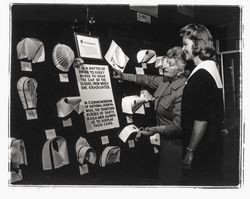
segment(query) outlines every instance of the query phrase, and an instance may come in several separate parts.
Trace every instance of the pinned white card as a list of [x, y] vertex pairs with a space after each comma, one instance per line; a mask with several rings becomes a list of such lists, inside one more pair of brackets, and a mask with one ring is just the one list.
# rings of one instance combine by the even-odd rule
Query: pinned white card
[[127, 115], [126, 118], [128, 124], [131, 123], [133, 123], [133, 116], [131, 115]]
[[160, 146], [160, 137], [159, 133], [157, 133], [155, 134], [151, 136], [150, 135], [150, 140], [151, 144], [157, 145]]
[[146, 63], [142, 63], [141, 65], [143, 69], [147, 69], [147, 64]]
[[63, 125], [63, 127], [67, 127], [72, 126], [72, 121], [70, 117], [69, 119], [63, 120], [62, 119]]
[[102, 145], [104, 145], [109, 144], [109, 140], [108, 136], [102, 136], [101, 139]]
[[56, 137], [56, 133], [55, 129], [46, 129], [45, 131], [46, 137], [48, 140], [52, 139]]
[[31, 62], [22, 61], [20, 62], [21, 64], [21, 70], [24, 71], [32, 71], [32, 66]]
[[153, 150], [154, 148], [154, 152], [155, 154], [159, 153], [159, 149], [158, 148], [154, 146]]
[[136, 73], [136, 74], [140, 74], [144, 75], [144, 69], [140, 67], [135, 67]]
[[28, 109], [30, 110], [25, 110], [26, 114], [27, 121], [28, 120], [38, 119], [38, 117], [36, 109]]
[[128, 140], [128, 144], [129, 148], [134, 148], [135, 147], [135, 143], [134, 140]]
[[89, 173], [88, 165], [86, 164], [82, 164], [84, 165], [79, 165], [80, 176], [81, 175], [83, 175]]
[[59, 76], [60, 82], [69, 82], [68, 74], [64, 73], [60, 73]]

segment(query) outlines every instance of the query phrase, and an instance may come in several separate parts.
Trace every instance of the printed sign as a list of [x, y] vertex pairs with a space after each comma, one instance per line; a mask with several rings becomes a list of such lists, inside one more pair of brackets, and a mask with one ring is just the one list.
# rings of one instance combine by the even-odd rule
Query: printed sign
[[118, 118], [111, 85], [110, 78], [109, 70], [107, 65], [97, 65], [85, 64], [75, 69], [79, 91], [82, 101], [84, 108], [84, 118], [86, 126], [87, 132], [101, 131], [102, 130], [119, 127], [119, 122]]

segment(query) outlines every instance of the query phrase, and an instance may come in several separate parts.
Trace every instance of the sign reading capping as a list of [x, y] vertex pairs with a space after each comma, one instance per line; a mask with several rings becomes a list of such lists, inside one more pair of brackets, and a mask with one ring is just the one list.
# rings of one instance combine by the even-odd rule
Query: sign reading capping
[[79, 91], [84, 107], [84, 118], [86, 126], [87, 132], [91, 132], [104, 130], [119, 127], [119, 122], [118, 118], [115, 104], [111, 85], [109, 71], [107, 65], [99, 65], [85, 64], [76, 69], [75, 70]]

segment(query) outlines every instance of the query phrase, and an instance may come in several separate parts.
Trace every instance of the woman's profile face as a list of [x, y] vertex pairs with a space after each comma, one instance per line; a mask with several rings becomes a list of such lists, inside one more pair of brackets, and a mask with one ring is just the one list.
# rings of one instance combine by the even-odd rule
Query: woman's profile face
[[192, 52], [192, 47], [194, 44], [194, 42], [190, 39], [185, 36], [183, 38], [183, 47], [182, 49], [185, 54], [185, 58], [188, 62], [188, 60], [192, 60], [194, 59], [193, 50]]
[[178, 75], [178, 74], [180, 71], [179, 65], [178, 67], [174, 58], [168, 58], [167, 62], [164, 62], [162, 69], [163, 69], [163, 75], [167, 77], [169, 77], [173, 79], [179, 76]]

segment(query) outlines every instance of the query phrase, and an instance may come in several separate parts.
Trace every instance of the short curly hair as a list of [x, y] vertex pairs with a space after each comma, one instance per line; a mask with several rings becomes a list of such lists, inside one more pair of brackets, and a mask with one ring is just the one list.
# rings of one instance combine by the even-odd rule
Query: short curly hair
[[186, 65], [185, 56], [185, 55], [181, 47], [177, 46], [174, 47], [168, 50], [166, 54], [168, 58], [174, 58], [175, 60], [175, 61], [179, 67], [183, 68], [184, 71]]
[[193, 47], [192, 48], [194, 57], [195, 56], [200, 56], [198, 57], [202, 60], [212, 60], [216, 61], [216, 58], [217, 56], [213, 41], [213, 38], [210, 32], [204, 25], [198, 24], [189, 24], [182, 28], [181, 28], [179, 32], [180, 36], [185, 37], [192, 40], [194, 43]]

